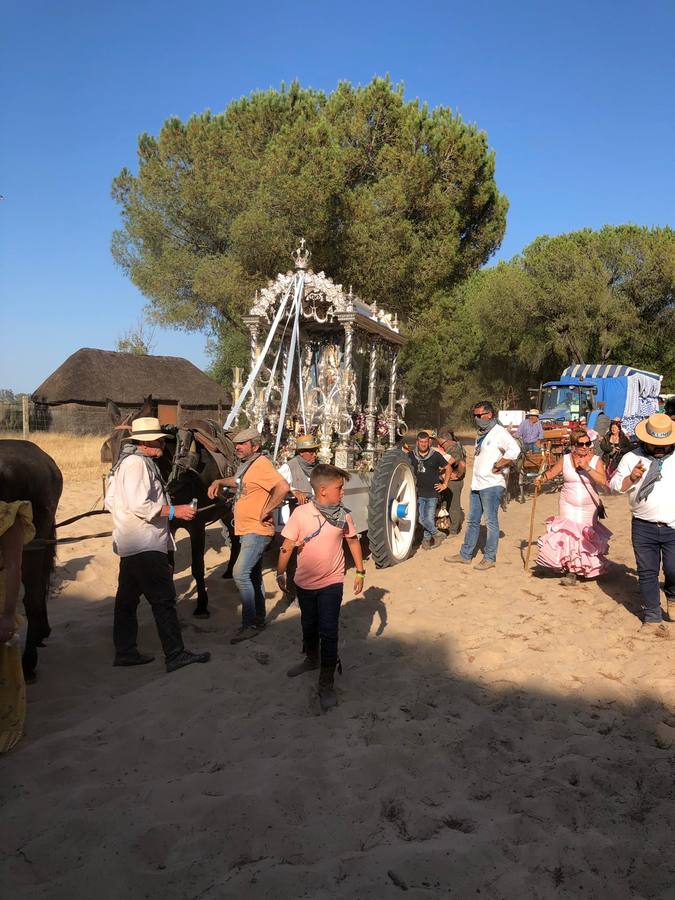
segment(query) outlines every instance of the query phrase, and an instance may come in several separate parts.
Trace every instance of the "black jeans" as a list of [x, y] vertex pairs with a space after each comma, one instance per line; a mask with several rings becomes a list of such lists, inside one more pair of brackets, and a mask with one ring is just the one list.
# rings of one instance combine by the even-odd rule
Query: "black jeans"
[[645, 622], [662, 622], [660, 596], [659, 575], [662, 562], [665, 576], [665, 594], [670, 603], [675, 602], [675, 530], [665, 525], [632, 518], [632, 541], [635, 554], [639, 585], [643, 604]]
[[150, 603], [166, 659], [174, 657], [184, 649], [176, 608], [176, 594], [173, 582], [173, 572], [166, 552], [147, 551], [120, 559], [119, 579], [114, 611], [113, 639], [117, 654], [125, 655], [137, 652], [137, 635], [138, 631], [137, 610], [141, 594]]
[[316, 656], [320, 646], [321, 667], [335, 667], [338, 659], [338, 635], [340, 610], [343, 594], [343, 583], [336, 583], [316, 590], [309, 590], [296, 585], [298, 600], [301, 612], [301, 621], [303, 636], [303, 650], [309, 656]]

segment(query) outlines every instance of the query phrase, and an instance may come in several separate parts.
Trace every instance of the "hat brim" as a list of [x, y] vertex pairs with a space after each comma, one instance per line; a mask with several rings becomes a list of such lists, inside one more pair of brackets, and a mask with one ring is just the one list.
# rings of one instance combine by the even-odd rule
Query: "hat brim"
[[648, 420], [644, 420], [637, 425], [635, 429], [635, 435], [641, 442], [656, 446], [667, 446], [675, 444], [675, 427], [671, 432], [671, 434], [663, 438], [659, 438], [652, 435], [647, 431]]
[[129, 437], [133, 440], [151, 440], [166, 439], [170, 436], [163, 432], [143, 432], [133, 433], [133, 431]]
[[312, 444], [310, 445], [296, 446], [296, 452], [301, 452], [320, 449], [320, 444]]

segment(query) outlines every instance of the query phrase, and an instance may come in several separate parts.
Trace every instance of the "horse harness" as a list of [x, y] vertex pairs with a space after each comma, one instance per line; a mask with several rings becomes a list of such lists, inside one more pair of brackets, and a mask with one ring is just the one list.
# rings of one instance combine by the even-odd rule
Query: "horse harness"
[[218, 424], [212, 420], [190, 420], [177, 429], [176, 436], [176, 446], [169, 484], [175, 483], [181, 473], [191, 472], [198, 476], [203, 468], [197, 444], [204, 448], [213, 459], [222, 478], [231, 476], [234, 472], [233, 463], [228, 459], [230, 455]]

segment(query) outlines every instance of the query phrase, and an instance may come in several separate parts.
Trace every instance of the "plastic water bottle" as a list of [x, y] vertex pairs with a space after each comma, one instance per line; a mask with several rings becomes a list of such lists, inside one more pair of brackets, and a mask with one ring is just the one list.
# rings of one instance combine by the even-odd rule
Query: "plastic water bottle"
[[197, 512], [198, 506], [198, 502], [197, 498], [193, 498], [190, 503], [190, 507], [196, 512]]

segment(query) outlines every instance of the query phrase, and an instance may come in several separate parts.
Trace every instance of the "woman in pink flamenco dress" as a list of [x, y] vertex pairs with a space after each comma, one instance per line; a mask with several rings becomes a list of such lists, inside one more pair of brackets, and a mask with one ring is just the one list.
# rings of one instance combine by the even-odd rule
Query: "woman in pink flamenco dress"
[[603, 506], [597, 490], [607, 487], [605, 468], [601, 458], [593, 454], [591, 439], [585, 430], [574, 430], [571, 436], [572, 450], [543, 475], [539, 481], [551, 480], [562, 472], [564, 484], [561, 492], [559, 514], [546, 521], [547, 533], [539, 539], [538, 565], [562, 572], [563, 576], [561, 583], [565, 585], [575, 585], [579, 576], [589, 578], [604, 574], [607, 570], [606, 554], [611, 533], [599, 520], [599, 513]]

